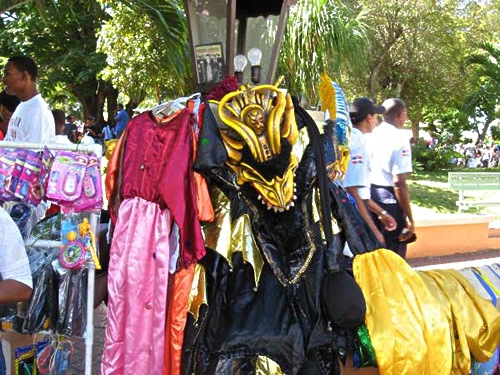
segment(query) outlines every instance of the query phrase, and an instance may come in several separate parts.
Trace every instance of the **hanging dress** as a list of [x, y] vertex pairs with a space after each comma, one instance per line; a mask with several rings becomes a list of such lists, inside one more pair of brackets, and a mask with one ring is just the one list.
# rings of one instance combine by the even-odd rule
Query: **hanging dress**
[[121, 193], [123, 200], [119, 209], [111, 249], [108, 282], [109, 298], [105, 348], [102, 360], [102, 374], [107, 375], [147, 375], [162, 372], [163, 366], [164, 344], [169, 266], [171, 255], [170, 235], [174, 221], [179, 228], [179, 262], [184, 268], [196, 262], [206, 253], [198, 219], [195, 191], [193, 186], [191, 124], [192, 112], [187, 108], [177, 112], [163, 122], [158, 122], [149, 111], [133, 118], [127, 128], [127, 136], [122, 165]]

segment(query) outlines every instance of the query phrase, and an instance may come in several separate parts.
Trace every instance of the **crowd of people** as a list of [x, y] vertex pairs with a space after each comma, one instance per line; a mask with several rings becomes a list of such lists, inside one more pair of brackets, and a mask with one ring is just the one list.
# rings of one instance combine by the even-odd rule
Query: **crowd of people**
[[500, 144], [493, 144], [489, 145], [483, 144], [476, 145], [472, 144], [460, 144], [456, 146], [456, 151], [463, 155], [462, 157], [454, 159], [454, 163], [459, 166], [463, 166], [469, 168], [496, 168], [500, 166]]
[[[94, 116], [87, 116], [84, 122], [77, 120], [74, 114], [69, 115], [64, 118], [64, 127], [59, 128], [60, 135], [64, 134], [70, 142], [84, 144], [95, 144], [93, 143], [104, 145], [106, 141], [120, 137], [126, 127], [130, 117], [124, 108], [122, 104], [118, 104], [118, 108], [114, 117], [114, 122], [109, 123], [104, 121], [99, 124]], [[63, 111], [61, 110], [53, 110], [56, 111]]]

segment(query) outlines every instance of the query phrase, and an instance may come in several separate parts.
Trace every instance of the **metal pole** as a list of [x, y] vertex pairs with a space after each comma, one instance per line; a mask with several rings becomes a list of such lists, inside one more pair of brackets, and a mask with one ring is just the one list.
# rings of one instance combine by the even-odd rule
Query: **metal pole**
[[91, 259], [88, 263], [88, 269], [87, 298], [87, 320], [85, 336], [85, 375], [92, 375], [92, 357], [94, 329], [94, 324], [93, 320], [94, 314], [94, 292], [95, 270], [95, 266]]
[[46, 148], [50, 150], [63, 150], [79, 152], [90, 154], [95, 152], [100, 157], [102, 154], [102, 146], [98, 144], [59, 144], [61, 143], [46, 144], [23, 142], [16, 142], [0, 141], [0, 148], [22, 148], [34, 150], [42, 150]]

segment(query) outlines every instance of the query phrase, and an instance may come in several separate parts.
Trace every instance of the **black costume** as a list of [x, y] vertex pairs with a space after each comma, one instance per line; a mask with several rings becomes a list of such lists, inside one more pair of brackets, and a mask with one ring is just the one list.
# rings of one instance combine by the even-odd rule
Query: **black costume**
[[[208, 249], [206, 257], [201, 262], [205, 271], [208, 294], [208, 307], [202, 308], [198, 321], [191, 320], [186, 329], [183, 358], [183, 373], [224, 374], [254, 374], [257, 356], [265, 356], [278, 363], [286, 374], [340, 374], [340, 360], [345, 353], [344, 330], [364, 321], [364, 300], [358, 286], [345, 270], [340, 253], [347, 236], [354, 253], [375, 249], [381, 247], [350, 202], [345, 192], [326, 177], [325, 150], [338, 140], [333, 128], [335, 124], [331, 121], [325, 134], [320, 136], [315, 124], [307, 113], [296, 105], [294, 110], [299, 128], [306, 127], [312, 141], [306, 148], [294, 173], [294, 197], [292, 205], [286, 203], [284, 209], [278, 210], [267, 204], [252, 183], [236, 184], [236, 173], [226, 165], [228, 158], [217, 122], [208, 105], [205, 111], [200, 139], [210, 140], [199, 146], [196, 168], [204, 174], [218, 200], [213, 206], [228, 206], [231, 224], [245, 217], [247, 225], [233, 241], [244, 241], [251, 235], [264, 261], [260, 272], [255, 270], [255, 262], [246, 261], [248, 251], [236, 252], [227, 260], [213, 249]], [[286, 174], [291, 161], [292, 144], [282, 136], [280, 154], [263, 162], [256, 161], [245, 144], [241, 153], [241, 163], [249, 165], [267, 181]], [[334, 216], [345, 231], [332, 233], [331, 221]], [[336, 306], [336, 298], [343, 300], [344, 306]], [[206, 238], [214, 228], [206, 228]], [[342, 286], [341, 291], [329, 283]], [[347, 300], [337, 293], [349, 295]]]

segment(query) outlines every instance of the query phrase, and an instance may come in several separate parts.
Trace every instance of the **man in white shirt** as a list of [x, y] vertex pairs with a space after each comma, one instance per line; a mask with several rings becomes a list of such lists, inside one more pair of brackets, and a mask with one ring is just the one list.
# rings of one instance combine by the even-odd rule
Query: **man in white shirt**
[[372, 212], [386, 230], [390, 231], [396, 229], [396, 223], [393, 217], [371, 199], [370, 194], [370, 162], [368, 152], [366, 146], [365, 134], [372, 132], [378, 122], [377, 115], [385, 113], [385, 107], [374, 105], [372, 101], [365, 97], [354, 99], [350, 107], [349, 113], [353, 126], [349, 142], [350, 158], [345, 177], [342, 185], [355, 200], [358, 210], [381, 244], [385, 245], [385, 240], [381, 232], [378, 227], [374, 222], [374, 218], [369, 214], [368, 210]]
[[38, 92], [36, 81], [38, 73], [38, 68], [35, 62], [30, 58], [26, 56], [16, 56], [10, 58], [4, 68], [3, 82], [7, 93], [18, 97], [21, 101], [10, 119], [5, 141], [28, 142], [39, 143], [48, 145], [54, 142], [55, 136], [54, 119], [48, 105]]
[[382, 104], [385, 109], [384, 121], [374, 129], [368, 142], [371, 162], [371, 197], [375, 202], [396, 219], [397, 225], [396, 230], [390, 232], [380, 228], [384, 236], [387, 248], [394, 251], [404, 258], [406, 257], [407, 243], [415, 241], [414, 224], [410, 203], [409, 193], [406, 179], [408, 174], [412, 172], [411, 151], [409, 140], [405, 138], [403, 132], [400, 131], [407, 119], [407, 112], [405, 104], [402, 100], [395, 98], [388, 99]]

